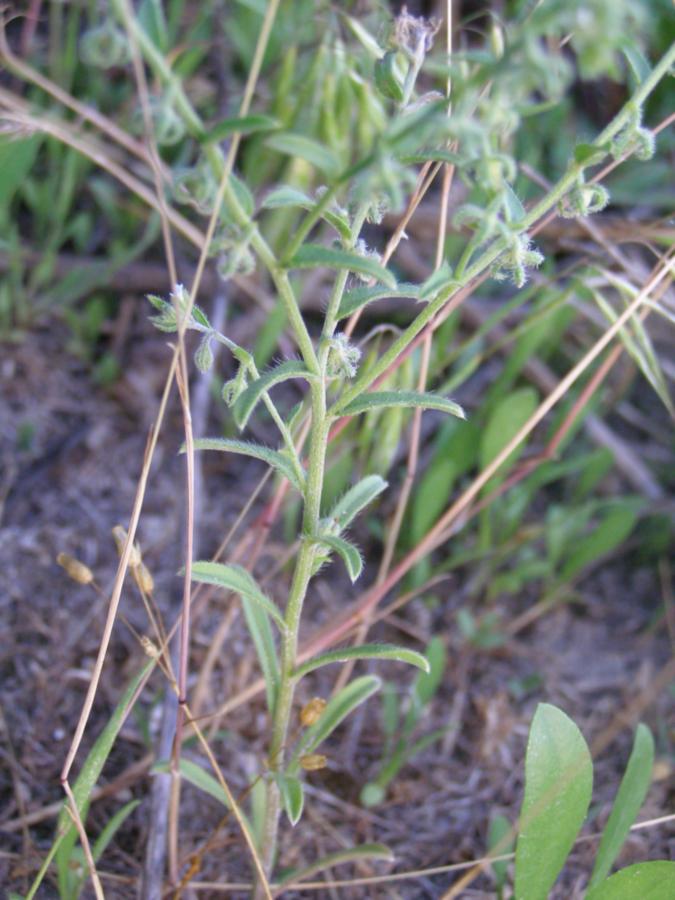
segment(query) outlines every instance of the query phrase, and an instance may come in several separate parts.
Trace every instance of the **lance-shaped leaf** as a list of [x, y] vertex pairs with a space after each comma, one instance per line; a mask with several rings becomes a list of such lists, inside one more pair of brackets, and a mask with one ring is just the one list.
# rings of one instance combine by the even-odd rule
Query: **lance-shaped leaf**
[[612, 810], [603, 832], [596, 856], [596, 860], [588, 887], [593, 887], [605, 879], [618, 855], [645, 798], [651, 782], [654, 759], [654, 740], [648, 727], [643, 724], [639, 724], [636, 731], [632, 752], [614, 802]]
[[296, 360], [288, 360], [263, 373], [244, 390], [235, 403], [233, 409], [235, 420], [239, 428], [243, 429], [247, 423], [250, 416], [265, 392], [281, 382], [294, 378], [302, 378], [309, 379], [311, 375], [304, 363]]
[[[304, 482], [300, 482], [297, 473], [288, 456], [283, 453], [264, 446], [252, 443], [230, 439], [216, 438], [195, 439], [194, 444], [195, 450], [213, 450], [244, 455], [264, 461], [282, 475], [302, 494], [304, 489]], [[183, 446], [180, 452], [185, 452]]]
[[203, 139], [202, 143], [211, 143], [223, 140], [236, 133], [243, 135], [275, 130], [281, 127], [279, 120], [264, 114], [253, 114], [249, 116], [225, 118], [210, 128]]
[[365, 701], [381, 687], [381, 681], [377, 676], [367, 675], [356, 679], [344, 687], [339, 693], [332, 697], [318, 720], [304, 732], [297, 744], [291, 761], [287, 769], [287, 774], [296, 775], [300, 767], [299, 759], [302, 755], [313, 752], [355, 708]]
[[276, 606], [261, 590], [253, 577], [242, 567], [235, 565], [228, 565], [207, 561], [193, 562], [192, 577], [195, 581], [216, 585], [238, 594], [241, 598], [245, 619], [254, 643], [265, 681], [268, 710], [273, 714], [280, 680], [279, 663], [270, 619], [273, 618], [283, 633], [286, 628], [284, 619]]
[[345, 564], [352, 583], [356, 581], [362, 572], [363, 566], [363, 560], [360, 552], [356, 546], [343, 538], [336, 535], [327, 534], [319, 537], [318, 542], [322, 543], [339, 554]]
[[662, 860], [635, 864], [622, 869], [603, 882], [589, 890], [584, 900], [671, 900], [675, 895], [675, 862]]
[[273, 135], [265, 141], [266, 145], [272, 149], [291, 157], [303, 159], [330, 177], [336, 177], [340, 170], [340, 163], [336, 154], [320, 143], [302, 135], [290, 132], [282, 132]]
[[[299, 208], [307, 210], [314, 210], [318, 202], [297, 189], [287, 185], [284, 185], [271, 191], [265, 198], [261, 207], [266, 209], [289, 208]], [[321, 213], [322, 218], [330, 224], [340, 235], [345, 241], [350, 241], [352, 237], [350, 224], [346, 216], [327, 208]]]
[[403, 298], [409, 298], [420, 299], [420, 287], [413, 284], [401, 283], [395, 289], [379, 286], [361, 286], [346, 292], [343, 296], [337, 314], [337, 318], [341, 319], [351, 315], [358, 310], [373, 302], [384, 299]]
[[563, 866], [586, 815], [591, 797], [593, 774], [592, 760], [586, 742], [575, 723], [555, 706], [543, 703], [538, 706], [530, 729], [525, 764], [525, 791], [519, 819], [520, 825], [516, 848], [515, 873], [515, 900], [546, 900]]
[[347, 491], [337, 502], [328, 516], [328, 520], [342, 530], [348, 526], [358, 514], [380, 494], [387, 488], [387, 482], [378, 475], [370, 475], [365, 477]]
[[302, 784], [299, 778], [281, 773], [277, 773], [275, 776], [280, 792], [284, 809], [292, 826], [295, 826], [301, 817], [304, 805], [304, 792]]
[[262, 591], [256, 581], [246, 569], [241, 566], [233, 564], [224, 564], [211, 561], [195, 561], [192, 565], [192, 580], [199, 582], [219, 586], [257, 604], [269, 614], [277, 623], [283, 632], [285, 629], [285, 622], [278, 608]]
[[335, 649], [319, 655], [308, 660], [297, 667], [293, 673], [294, 677], [299, 678], [316, 669], [328, 664], [350, 660], [375, 659], [393, 660], [410, 664], [428, 673], [430, 669], [429, 663], [425, 656], [415, 651], [391, 644], [367, 644], [356, 646]]
[[391, 272], [384, 267], [376, 259], [355, 252], [317, 244], [308, 243], [301, 247], [297, 252], [287, 263], [289, 268], [329, 268], [354, 272], [376, 279], [392, 289], [396, 289], [396, 280]]
[[301, 869], [297, 869], [286, 875], [279, 883], [279, 887], [287, 887], [293, 885], [318, 873], [334, 866], [349, 862], [358, 862], [368, 860], [380, 860], [388, 862], [393, 862], [395, 858], [391, 850], [383, 844], [371, 843], [373, 844], [364, 844], [357, 847], [338, 851], [328, 854], [315, 862]]
[[338, 400], [337, 413], [334, 407], [333, 414], [346, 415], [357, 415], [377, 408], [406, 407], [414, 407], [438, 410], [463, 419], [467, 418], [460, 404], [436, 394], [427, 392], [407, 391], [384, 391], [380, 392], [367, 392], [356, 398], [340, 409]]

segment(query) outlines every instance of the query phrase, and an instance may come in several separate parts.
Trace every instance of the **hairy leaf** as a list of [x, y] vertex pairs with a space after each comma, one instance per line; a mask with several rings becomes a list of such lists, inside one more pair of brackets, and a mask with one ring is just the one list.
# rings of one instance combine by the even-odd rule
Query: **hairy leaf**
[[414, 407], [438, 410], [455, 416], [462, 419], [466, 418], [464, 411], [458, 404], [439, 395], [427, 392], [407, 391], [383, 391], [379, 392], [366, 392], [338, 410], [340, 415], [357, 415], [377, 408], [404, 407]]
[[192, 565], [192, 580], [201, 583], [212, 584], [233, 592], [257, 604], [269, 614], [277, 623], [282, 631], [286, 630], [282, 615], [277, 607], [262, 591], [256, 581], [246, 569], [241, 566], [233, 564], [226, 564], [210, 561], [195, 561]]
[[410, 664], [425, 672], [430, 672], [429, 662], [425, 656], [415, 651], [391, 644], [367, 644], [335, 649], [319, 655], [310, 659], [298, 666], [294, 672], [294, 677], [299, 678], [320, 667], [332, 663], [363, 659], [376, 659], [393, 660]]
[[300, 134], [289, 132], [282, 132], [272, 136], [265, 141], [266, 145], [272, 149], [291, 157], [303, 159], [330, 177], [336, 177], [340, 170], [340, 162], [335, 153], [319, 142]]
[[304, 793], [302, 783], [297, 777], [280, 773], [275, 775], [279, 788], [284, 808], [292, 826], [295, 826], [301, 817], [304, 804]]
[[233, 411], [236, 423], [241, 430], [245, 427], [251, 414], [262, 397], [270, 388], [286, 380], [294, 378], [311, 378], [310, 374], [304, 363], [296, 360], [288, 360], [263, 373], [245, 389], [234, 404]]
[[[287, 479], [301, 494], [304, 490], [304, 482], [301, 483], [291, 462], [285, 454], [262, 445], [230, 439], [218, 438], [195, 439], [194, 444], [195, 450], [213, 450], [244, 455], [264, 461]], [[183, 446], [180, 452], [185, 452]]]
[[359, 513], [387, 488], [387, 482], [378, 475], [370, 475], [365, 477], [347, 491], [345, 495], [337, 502], [327, 518], [341, 530], [347, 527]]
[[275, 130], [281, 127], [280, 121], [268, 115], [256, 114], [246, 116], [226, 118], [217, 123], [208, 130], [204, 138], [203, 143], [211, 143], [221, 141], [236, 133], [243, 135]]
[[355, 545], [341, 537], [334, 535], [320, 535], [319, 541], [339, 554], [343, 560], [347, 569], [351, 581], [355, 582], [361, 574], [363, 566], [363, 560], [360, 552]]
[[411, 298], [418, 299], [420, 295], [420, 288], [413, 284], [399, 284], [396, 289], [379, 286], [361, 286], [346, 292], [343, 296], [339, 307], [337, 316], [338, 320], [347, 317], [370, 303], [383, 299], [402, 298]]
[[391, 272], [384, 267], [376, 259], [355, 252], [317, 244], [308, 243], [301, 247], [293, 257], [287, 262], [288, 268], [328, 268], [350, 271], [374, 278], [392, 289], [396, 289], [396, 280]]

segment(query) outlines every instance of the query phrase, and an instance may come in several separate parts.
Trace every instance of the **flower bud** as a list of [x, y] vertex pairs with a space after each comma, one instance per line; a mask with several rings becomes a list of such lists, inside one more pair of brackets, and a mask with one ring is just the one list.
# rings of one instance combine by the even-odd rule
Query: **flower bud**
[[[127, 532], [121, 525], [117, 525], [112, 530], [113, 537], [117, 548], [118, 554], [121, 558], [127, 538]], [[140, 549], [138, 545], [132, 545], [129, 560], [129, 566], [133, 569], [139, 566], [142, 561]]]
[[308, 727], [314, 724], [319, 719], [327, 704], [326, 700], [320, 697], [315, 697], [307, 703], [302, 708], [299, 715], [300, 722], [303, 727]]
[[59, 553], [56, 559], [56, 561], [66, 572], [70, 578], [78, 583], [85, 585], [90, 584], [94, 579], [93, 573], [86, 565], [73, 557], [65, 553]]
[[151, 573], [143, 562], [141, 560], [140, 564], [132, 569], [132, 573], [135, 581], [140, 590], [145, 594], [151, 594], [154, 589], [154, 580]]
[[309, 754], [305, 754], [300, 757], [299, 761], [302, 768], [307, 771], [313, 771], [325, 768], [327, 764], [327, 758], [324, 754], [310, 753]]

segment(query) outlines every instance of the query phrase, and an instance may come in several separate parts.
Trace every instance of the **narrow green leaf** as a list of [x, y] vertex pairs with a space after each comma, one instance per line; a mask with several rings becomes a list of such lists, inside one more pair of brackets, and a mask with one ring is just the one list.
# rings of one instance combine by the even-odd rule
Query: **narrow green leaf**
[[318, 541], [332, 549], [340, 555], [346, 567], [352, 583], [356, 581], [362, 572], [363, 566], [363, 560], [360, 551], [350, 542], [336, 535], [324, 534], [319, 537]]
[[396, 281], [393, 274], [372, 257], [361, 255], [355, 252], [317, 244], [308, 243], [302, 246], [297, 252], [287, 263], [289, 268], [329, 268], [354, 272], [376, 279], [392, 289], [396, 289]]
[[366, 644], [356, 646], [341, 648], [324, 653], [310, 659], [296, 668], [293, 674], [295, 678], [299, 678], [316, 669], [328, 664], [350, 660], [369, 659], [378, 659], [393, 660], [410, 664], [427, 673], [431, 670], [426, 657], [418, 652], [390, 644]]
[[[72, 790], [76, 805], [83, 823], [86, 820], [91, 793], [99, 777], [138, 690], [156, 664], [156, 660], [149, 660], [134, 677], [88, 755]], [[56, 859], [59, 887], [62, 896], [66, 896], [70, 878], [69, 863], [79, 836], [65, 803], [57, 821], [56, 833], [64, 832], [56, 852]]]
[[246, 425], [250, 416], [265, 392], [281, 382], [294, 378], [302, 378], [309, 379], [311, 376], [305, 364], [296, 360], [288, 360], [265, 372], [248, 386], [238, 398], [233, 408], [234, 417], [239, 428], [243, 429]]
[[585, 900], [671, 900], [675, 895], [675, 862], [665, 861], [651, 861], [632, 865], [621, 870], [590, 890], [585, 896]]
[[100, 834], [92, 846], [92, 855], [96, 863], [99, 860], [112, 839], [128, 817], [140, 804], [141, 800], [132, 800], [127, 803], [108, 820]]
[[399, 284], [397, 288], [393, 289], [380, 286], [361, 286], [346, 292], [343, 296], [337, 314], [338, 320], [351, 315], [368, 304], [382, 299], [403, 298], [410, 298], [419, 299], [420, 293], [419, 286], [412, 284]]
[[530, 729], [525, 764], [525, 791], [519, 819], [520, 825], [516, 848], [515, 875], [515, 900], [546, 900], [563, 866], [586, 815], [591, 797], [593, 773], [592, 762], [586, 742], [575, 723], [555, 706], [543, 703], [538, 706]]
[[203, 143], [211, 143], [221, 141], [236, 133], [243, 135], [275, 130], [281, 127], [280, 121], [268, 115], [258, 114], [247, 115], [249, 116], [227, 118], [222, 120], [207, 130]]
[[393, 862], [395, 858], [391, 850], [383, 844], [372, 843], [359, 846], [354, 848], [337, 851], [329, 854], [301, 869], [295, 869], [284, 877], [279, 884], [280, 887], [285, 887], [302, 881], [316, 874], [334, 866], [349, 862], [358, 862], [368, 860], [378, 860]]
[[274, 712], [280, 679], [279, 663], [270, 618], [273, 618], [283, 633], [286, 629], [284, 619], [276, 606], [260, 589], [254, 578], [242, 567], [235, 565], [228, 565], [207, 561], [193, 562], [192, 577], [195, 581], [217, 585], [238, 594], [241, 598], [245, 619], [255, 647], [265, 681], [267, 703], [270, 714]]
[[284, 809], [292, 826], [295, 826], [301, 817], [304, 805], [304, 792], [302, 782], [297, 777], [280, 773], [275, 776], [279, 787]]
[[5, 210], [15, 192], [21, 185], [33, 165], [39, 148], [43, 140], [42, 135], [36, 134], [26, 138], [14, 139], [9, 135], [0, 133], [0, 210]]
[[365, 477], [347, 491], [343, 497], [336, 503], [328, 517], [329, 521], [335, 524], [341, 530], [347, 527], [359, 513], [387, 488], [387, 482], [378, 475], [370, 475]]
[[[213, 450], [244, 455], [264, 461], [287, 479], [301, 494], [304, 490], [304, 483], [300, 482], [290, 459], [283, 453], [261, 445], [237, 440], [220, 438], [195, 439], [194, 444], [195, 450]], [[185, 452], [183, 446], [180, 452]]]
[[443, 639], [437, 636], [432, 638], [426, 650], [425, 657], [426, 666], [421, 667], [424, 673], [418, 675], [413, 690], [417, 703], [422, 707], [428, 704], [438, 690], [442, 682], [447, 662], [447, 651]]
[[[511, 824], [504, 815], [495, 815], [490, 821], [488, 837], [488, 856], [500, 857], [512, 853], [513, 839]], [[506, 883], [508, 860], [502, 859], [496, 859], [491, 864], [495, 879], [495, 885], [498, 892], [502, 891]]]
[[580, 143], [574, 147], [574, 156], [575, 162], [584, 167], [596, 164], [604, 159], [609, 149], [608, 146], [600, 147], [590, 143]]
[[442, 162], [455, 166], [460, 167], [466, 163], [466, 159], [460, 155], [446, 149], [438, 148], [440, 149], [425, 150], [399, 157], [400, 161], [406, 166], [424, 163], [429, 161]]
[[[217, 779], [198, 764], [182, 756], [179, 762], [179, 771], [182, 777], [189, 783], [222, 804], [226, 809], [232, 810], [226, 793]], [[161, 761], [154, 765], [152, 771], [162, 773], [169, 773], [171, 770], [169, 761]], [[251, 836], [253, 833], [250, 822], [241, 808], [240, 810], [244, 826]]]
[[167, 23], [162, 6], [161, 0], [142, 0], [135, 19], [160, 52], [167, 53], [170, 47]]
[[626, 39], [621, 50], [633, 74], [637, 86], [641, 85], [649, 76], [652, 70], [649, 62], [640, 50], [635, 42], [630, 39]]
[[272, 136], [265, 141], [266, 145], [272, 149], [291, 157], [303, 159], [330, 177], [336, 177], [340, 171], [340, 161], [334, 152], [318, 142], [303, 135], [290, 132], [282, 132]]
[[524, 219], [526, 214], [525, 208], [513, 189], [507, 182], [503, 182], [502, 186], [504, 191], [505, 201], [508, 212], [510, 222], [517, 223]]
[[591, 563], [613, 551], [625, 541], [634, 529], [638, 515], [637, 503], [627, 502], [630, 498], [625, 500], [614, 502], [589, 534], [580, 536], [565, 560], [560, 573], [561, 580], [569, 581]]
[[[489, 417], [481, 435], [479, 463], [482, 469], [486, 468], [517, 433], [537, 408], [538, 398], [536, 391], [528, 386], [514, 391], [503, 398], [496, 406]], [[496, 478], [505, 473], [525, 447], [522, 443], [506, 459], [498, 471]], [[491, 489], [495, 482], [492, 478], [485, 490]]]
[[[307, 210], [314, 210], [318, 203], [307, 195], [293, 187], [284, 185], [271, 191], [265, 198], [262, 204], [262, 208], [270, 209], [283, 208], [299, 208]], [[327, 209], [322, 212], [322, 218], [332, 226], [344, 240], [351, 241], [351, 226], [347, 218], [334, 210]]]
[[603, 831], [602, 837], [597, 851], [595, 863], [589, 883], [590, 888], [603, 881], [608, 875], [634, 822], [643, 803], [651, 783], [654, 760], [654, 740], [648, 727], [641, 723], [637, 728], [631, 755], [615, 799], [611, 813]]
[[438, 410], [463, 419], [467, 418], [464, 411], [458, 404], [439, 395], [428, 392], [406, 391], [384, 391], [380, 392], [367, 392], [353, 400], [344, 407], [340, 409], [338, 400], [338, 415], [357, 415], [377, 408], [404, 407], [415, 407]]
[[287, 770], [288, 774], [297, 774], [300, 767], [299, 758], [304, 754], [313, 752], [338, 726], [351, 712], [376, 692], [381, 686], [382, 682], [377, 676], [367, 675], [356, 679], [347, 685], [337, 694], [331, 698], [317, 722], [305, 731], [299, 741]]
[[282, 632], [285, 631], [285, 622], [278, 608], [262, 591], [256, 581], [246, 569], [241, 566], [233, 564], [225, 564], [209, 561], [195, 561], [192, 565], [192, 580], [201, 583], [212, 584], [233, 592], [257, 604], [269, 614], [278, 624]]

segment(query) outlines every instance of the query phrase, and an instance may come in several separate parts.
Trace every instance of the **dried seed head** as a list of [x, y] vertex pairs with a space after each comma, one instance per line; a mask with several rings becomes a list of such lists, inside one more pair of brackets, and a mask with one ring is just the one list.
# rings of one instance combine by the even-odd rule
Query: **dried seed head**
[[146, 565], [141, 560], [140, 564], [132, 569], [132, 573], [138, 587], [145, 594], [151, 594], [154, 589], [154, 580]]
[[[127, 539], [127, 532], [121, 525], [117, 525], [112, 530], [113, 537], [120, 557], [122, 556]], [[141, 565], [142, 561], [141, 552], [138, 544], [132, 546], [129, 561], [129, 565], [132, 569]]]
[[158, 658], [159, 654], [159, 650], [152, 640], [146, 635], [141, 636], [141, 645], [143, 649], [147, 656], [153, 659]]
[[315, 697], [302, 707], [299, 716], [300, 722], [303, 727], [308, 727], [314, 724], [320, 717], [326, 707], [327, 701], [320, 697]]
[[310, 753], [309, 754], [305, 754], [300, 757], [299, 761], [302, 768], [307, 771], [313, 771], [325, 768], [327, 764], [327, 758], [324, 754]]
[[69, 555], [64, 553], [59, 553], [56, 559], [57, 563], [64, 569], [70, 578], [78, 583], [86, 585], [91, 583], [94, 579], [93, 573], [86, 565]]

